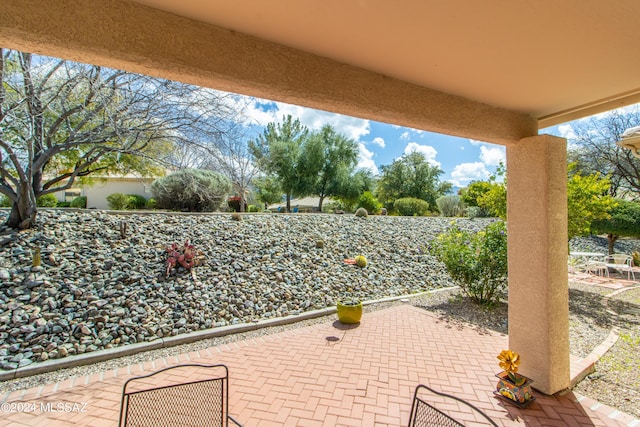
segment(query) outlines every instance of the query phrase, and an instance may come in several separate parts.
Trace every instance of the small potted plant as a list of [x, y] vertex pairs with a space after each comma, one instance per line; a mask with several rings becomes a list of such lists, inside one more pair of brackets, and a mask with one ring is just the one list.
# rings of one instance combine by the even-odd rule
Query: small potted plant
[[535, 398], [532, 393], [530, 385], [533, 381], [527, 377], [517, 373], [520, 362], [520, 358], [519, 354], [510, 350], [503, 350], [497, 357], [499, 361], [499, 365], [504, 371], [496, 375], [499, 379], [494, 393], [498, 396], [504, 398], [518, 406], [523, 408], [529, 405]]
[[337, 301], [337, 311], [338, 319], [341, 323], [348, 324], [356, 324], [360, 322], [362, 315], [363, 309], [362, 302], [356, 298], [351, 295], [348, 295], [341, 298]]

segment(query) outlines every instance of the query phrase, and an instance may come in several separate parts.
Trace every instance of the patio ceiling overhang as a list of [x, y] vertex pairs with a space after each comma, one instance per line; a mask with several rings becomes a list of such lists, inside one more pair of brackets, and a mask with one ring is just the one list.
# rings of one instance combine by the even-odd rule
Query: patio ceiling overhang
[[240, 2], [217, 0], [97, 0], [44, 2], [36, 0], [4, 0], [0, 6], [0, 38], [2, 46], [51, 55], [191, 82], [200, 85], [433, 131], [508, 145], [537, 133], [537, 129], [640, 101], [640, 56], [634, 54], [640, 31], [635, 19], [640, 15], [640, 1], [624, 0], [607, 2], [578, 0], [548, 1], [472, 1], [406, 0], [402, 2], [325, 0], [316, 2], [244, 0]]

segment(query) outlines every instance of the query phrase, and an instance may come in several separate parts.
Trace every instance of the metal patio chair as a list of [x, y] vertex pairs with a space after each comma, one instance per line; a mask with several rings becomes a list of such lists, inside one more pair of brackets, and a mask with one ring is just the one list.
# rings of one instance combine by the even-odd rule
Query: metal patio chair
[[628, 255], [622, 254], [613, 254], [608, 256], [606, 266], [615, 270], [621, 273], [626, 272], [628, 281], [632, 278], [635, 280], [635, 276], [633, 264], [634, 264], [633, 257]]
[[235, 426], [243, 426], [228, 414], [228, 368], [224, 365], [184, 364], [165, 368], [150, 374], [132, 378], [126, 381], [123, 388], [119, 423], [119, 427], [173, 427], [186, 426], [201, 427], [210, 426], [228, 427], [230, 420]]
[[[458, 427], [487, 425], [497, 427], [496, 423], [479, 409], [473, 405], [455, 396], [439, 392], [421, 384], [416, 387], [409, 422], [409, 427]], [[457, 415], [457, 419], [453, 417], [454, 411]]]

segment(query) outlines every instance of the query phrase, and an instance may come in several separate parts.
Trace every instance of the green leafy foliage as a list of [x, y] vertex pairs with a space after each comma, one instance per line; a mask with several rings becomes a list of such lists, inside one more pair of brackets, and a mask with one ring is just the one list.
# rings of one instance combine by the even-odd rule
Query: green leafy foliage
[[53, 194], [49, 193], [41, 196], [36, 199], [36, 203], [38, 207], [56, 207], [58, 203], [57, 197]]
[[443, 171], [439, 168], [428, 163], [423, 153], [411, 152], [396, 160], [390, 165], [382, 166], [382, 174], [376, 190], [378, 199], [384, 203], [387, 208], [391, 207], [396, 200], [403, 198], [412, 198], [424, 200], [429, 204], [429, 210], [437, 210], [435, 199], [451, 190], [451, 183], [441, 183], [439, 178]]
[[83, 208], [83, 209], [87, 207], [87, 197], [85, 196], [78, 196], [80, 197], [76, 197], [70, 202], [70, 207], [75, 208]]
[[464, 209], [464, 205], [459, 196], [451, 195], [447, 196], [442, 196], [436, 199], [436, 203], [440, 212], [441, 216], [448, 217], [456, 217], [461, 215]]
[[143, 209], [146, 207], [147, 199], [143, 196], [135, 194], [130, 194], [126, 196], [128, 197], [128, 203], [127, 208], [129, 209], [133, 209], [138, 210]]
[[609, 242], [609, 254], [613, 254], [613, 246], [619, 237], [640, 237], [640, 203], [621, 199], [616, 199], [616, 204], [609, 213], [611, 218], [594, 220], [591, 225], [591, 232], [598, 234], [606, 234]]
[[608, 195], [610, 184], [609, 178], [604, 178], [598, 173], [585, 176], [578, 172], [574, 172], [575, 168], [571, 164], [569, 169], [570, 177], [567, 185], [568, 201], [568, 239], [575, 237], [591, 234], [591, 226], [592, 222], [600, 220], [606, 220], [610, 218], [609, 211], [613, 209], [616, 205], [615, 199]]
[[110, 209], [115, 210], [122, 210], [127, 209], [130, 200], [128, 196], [122, 193], [112, 193], [106, 197], [107, 202]]
[[446, 232], [439, 235], [429, 248], [429, 252], [440, 260], [446, 267], [453, 280], [457, 282], [464, 293], [477, 303], [490, 305], [498, 301], [502, 293], [507, 287], [507, 241], [506, 226], [503, 221], [497, 221], [487, 226], [483, 231], [476, 233], [462, 230], [454, 223]]
[[477, 201], [478, 205], [484, 212], [488, 212], [490, 216], [494, 216], [506, 220], [507, 212], [507, 188], [505, 183], [495, 182], [489, 182], [488, 191], [478, 197]]
[[302, 145], [308, 137], [308, 129], [300, 123], [298, 119], [293, 120], [292, 115], [284, 116], [281, 123], [268, 123], [263, 133], [255, 140], [249, 142], [249, 150], [257, 162], [260, 169], [267, 174], [275, 177], [281, 190], [286, 196], [286, 210], [291, 211], [290, 201], [293, 194], [301, 191], [301, 185], [309, 181], [305, 177], [306, 171], [299, 166]]
[[216, 172], [207, 170], [186, 169], [159, 179], [153, 182], [151, 190], [159, 208], [183, 211], [202, 212], [213, 211], [219, 208], [225, 197], [231, 188], [231, 183], [226, 177]]
[[363, 208], [372, 214], [377, 214], [382, 207], [382, 202], [381, 204], [370, 191], [366, 191], [358, 198], [358, 202], [357, 204], [358, 208]]
[[393, 205], [394, 210], [398, 212], [401, 216], [424, 216], [428, 214], [430, 210], [430, 206], [429, 203], [423, 200], [414, 198], [402, 198], [395, 201]]
[[0, 194], [0, 207], [11, 207], [13, 203], [9, 198], [9, 197], [3, 194]]
[[146, 203], [145, 207], [148, 209], [155, 209], [157, 204], [155, 198], [149, 198]]

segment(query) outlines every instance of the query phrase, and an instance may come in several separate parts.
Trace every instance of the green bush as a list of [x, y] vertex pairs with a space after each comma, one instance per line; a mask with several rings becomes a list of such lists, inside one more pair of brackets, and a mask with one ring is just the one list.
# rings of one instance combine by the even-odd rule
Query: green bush
[[248, 212], [261, 212], [262, 210], [260, 206], [254, 205], [248, 205]]
[[133, 209], [137, 210], [144, 209], [146, 205], [147, 199], [143, 196], [134, 194], [130, 194], [126, 196], [128, 197], [128, 200], [127, 209]]
[[9, 198], [9, 197], [3, 194], [1, 195], [0, 196], [0, 207], [11, 207], [13, 203], [12, 202]]
[[87, 202], [87, 197], [85, 196], [80, 196], [73, 199], [70, 204], [70, 207], [75, 208], [86, 208]]
[[448, 196], [443, 196], [436, 199], [436, 204], [440, 212], [441, 216], [448, 217], [456, 217], [461, 215], [464, 209], [464, 205], [459, 196], [453, 195]]
[[395, 211], [397, 211], [400, 215], [405, 216], [424, 216], [429, 213], [429, 203], [423, 200], [414, 198], [402, 198], [395, 201], [393, 206]]
[[54, 194], [50, 193], [41, 196], [36, 199], [36, 205], [39, 207], [56, 207], [58, 202], [57, 198]]
[[71, 202], [65, 201], [59, 201], [56, 207], [59, 207], [66, 208], [71, 206]]
[[228, 178], [217, 172], [206, 170], [186, 169], [155, 181], [150, 188], [157, 203], [157, 207], [171, 210], [200, 212], [213, 211], [219, 208], [226, 195], [231, 189], [231, 184]]
[[146, 203], [145, 207], [148, 209], [155, 209], [157, 204], [156, 200], [153, 198], [149, 198], [146, 202]]
[[122, 193], [112, 193], [106, 197], [107, 202], [110, 209], [115, 210], [123, 210], [127, 208], [130, 200], [129, 196]]
[[465, 213], [467, 217], [471, 219], [485, 216], [484, 212], [480, 207], [476, 206], [470, 206], [465, 209]]
[[454, 224], [444, 233], [440, 234], [429, 248], [429, 252], [445, 264], [447, 271], [465, 293], [477, 303], [489, 305], [496, 303], [499, 299], [501, 294], [507, 287], [507, 241], [506, 226], [503, 221], [496, 221], [477, 233], [461, 230]]
[[379, 202], [371, 192], [366, 191], [358, 198], [357, 207], [366, 209], [369, 213], [373, 214], [377, 214], [380, 210], [383, 204]]

